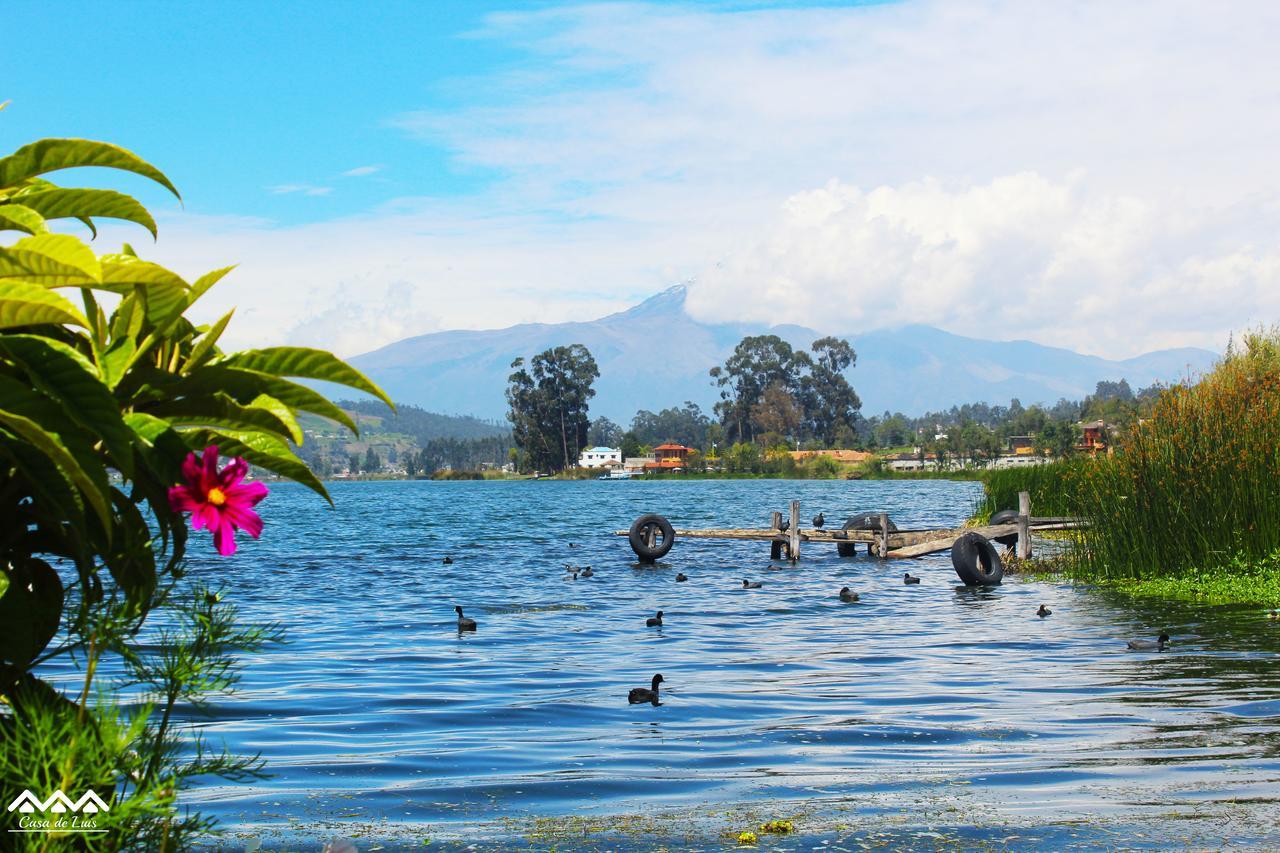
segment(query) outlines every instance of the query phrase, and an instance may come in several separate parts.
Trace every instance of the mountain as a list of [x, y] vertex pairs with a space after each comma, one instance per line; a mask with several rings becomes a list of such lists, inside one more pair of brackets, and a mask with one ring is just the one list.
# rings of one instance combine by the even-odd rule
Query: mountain
[[[684, 312], [685, 286], [674, 286], [625, 311], [587, 322], [519, 325], [497, 330], [441, 332], [405, 339], [350, 360], [398, 401], [490, 419], [502, 418], [506, 410], [504, 395], [511, 362], [554, 346], [581, 343], [593, 353], [601, 372], [590, 411], [626, 425], [638, 409], [656, 410], [692, 400], [708, 411], [718, 398], [707, 371], [724, 360], [743, 336], [771, 332], [805, 349], [820, 334], [804, 327], [699, 322]], [[1101, 380], [1127, 379], [1134, 390], [1158, 381], [1168, 382], [1206, 369], [1218, 356], [1210, 351], [1191, 348], [1157, 351], [1121, 362], [1024, 341], [992, 341], [955, 335], [929, 326], [910, 326], [842, 336], [850, 341], [859, 357], [849, 379], [863, 400], [864, 415], [891, 410], [917, 414], [975, 401], [1005, 404], [1015, 396], [1025, 404], [1083, 398]]]

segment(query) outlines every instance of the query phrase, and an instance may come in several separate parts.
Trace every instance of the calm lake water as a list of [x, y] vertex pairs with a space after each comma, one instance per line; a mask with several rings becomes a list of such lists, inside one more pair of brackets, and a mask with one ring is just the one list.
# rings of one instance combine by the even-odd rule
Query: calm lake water
[[[193, 540], [193, 574], [226, 588], [248, 619], [283, 623], [290, 642], [249, 660], [240, 695], [220, 704], [206, 734], [267, 758], [275, 777], [255, 784], [208, 784], [185, 797], [238, 833], [297, 848], [339, 834], [394, 848], [467, 841], [487, 848], [724, 849], [720, 832], [792, 816], [802, 833], [763, 844], [773, 849], [948, 846], [956, 840], [1033, 849], [1213, 844], [1274, 845], [1280, 781], [1280, 629], [1251, 609], [1124, 601], [1092, 589], [1010, 579], [998, 590], [961, 588], [945, 554], [908, 563], [837, 557], [832, 547], [808, 546], [798, 566], [770, 565], [767, 544], [681, 540], [659, 566], [638, 566], [624, 538], [611, 535], [645, 511], [663, 512], [678, 526], [756, 526], [798, 497], [805, 517], [884, 509], [903, 527], [957, 525], [980, 494], [974, 483], [793, 481], [336, 483], [336, 511], [298, 486], [277, 485], [262, 506], [267, 531], [232, 560], [217, 559], [202, 533]], [[647, 685], [655, 671], [665, 675], [662, 707], [627, 705], [628, 688]], [[1165, 631], [1175, 640], [1164, 653], [1128, 653], [1124, 641]], [[480, 623], [474, 635], [455, 632], [454, 604]], [[594, 579], [566, 580], [566, 562], [594, 566]], [[862, 594], [857, 605], [836, 600], [843, 584]], [[647, 629], [644, 619], [662, 608], [665, 626]], [[924, 579], [917, 587], [901, 583], [905, 567]], [[626, 825], [593, 818], [640, 814]], [[764, 582], [761, 590], [742, 590], [743, 577]], [[624, 831], [573, 837], [588, 827]], [[1034, 616], [1041, 602], [1054, 611], [1045, 621]]]

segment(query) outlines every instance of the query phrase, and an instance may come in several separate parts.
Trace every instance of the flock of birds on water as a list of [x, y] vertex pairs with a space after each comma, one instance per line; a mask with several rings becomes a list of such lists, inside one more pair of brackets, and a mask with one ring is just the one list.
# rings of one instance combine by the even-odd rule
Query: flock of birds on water
[[[645, 704], [660, 705], [659, 685], [664, 681], [662, 674], [654, 674], [649, 688], [632, 688], [627, 696], [629, 704]], [[1161, 633], [1156, 640], [1134, 639], [1127, 641], [1127, 649], [1135, 651], [1164, 651], [1170, 640], [1168, 633]], [[594, 577], [594, 571], [590, 565], [579, 567], [566, 562], [565, 571], [571, 574], [570, 580]], [[476, 621], [464, 615], [461, 606], [455, 606], [457, 617], [457, 630], [475, 632], [478, 626]], [[860, 602], [859, 594], [845, 585], [838, 592], [839, 600], [846, 603]], [[662, 627], [664, 611], [658, 610], [655, 615], [646, 619], [646, 627]], [[763, 583], [743, 578], [742, 589], [759, 589], [763, 587]], [[903, 580], [905, 585], [921, 584], [920, 578], [904, 571]], [[1052, 615], [1053, 611], [1041, 603], [1035, 615], [1042, 619]], [[814, 527], [820, 528], [826, 523], [822, 512], [813, 518]], [[675, 582], [686, 582], [689, 578], [682, 572], [677, 572]], [[1271, 620], [1280, 619], [1280, 611], [1272, 610], [1268, 615]], [[451, 557], [445, 556], [442, 563], [450, 566], [453, 562]], [[783, 526], [784, 531], [789, 523], [784, 521]], [[569, 543], [570, 548], [577, 547], [575, 543]]]

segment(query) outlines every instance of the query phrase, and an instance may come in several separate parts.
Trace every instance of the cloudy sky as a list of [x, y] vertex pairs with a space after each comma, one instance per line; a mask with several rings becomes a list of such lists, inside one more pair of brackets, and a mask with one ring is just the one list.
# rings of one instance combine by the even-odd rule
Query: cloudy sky
[[[159, 213], [160, 241], [131, 229], [111, 229], [98, 240], [104, 251], [123, 241], [190, 276], [233, 262], [241, 266], [206, 302], [207, 317], [239, 305], [232, 345], [296, 342], [355, 354], [414, 333], [599, 317], [680, 281], [691, 281], [689, 310], [706, 319], [796, 322], [839, 333], [920, 321], [968, 335], [1030, 339], [1116, 358], [1180, 344], [1220, 349], [1231, 332], [1280, 319], [1280, 5], [1270, 2], [1107, 2], [673, 3], [131, 3], [125, 16], [91, 3], [6, 3], [6, 29], [25, 36], [0, 55], [0, 133], [8, 149], [46, 135], [100, 137], [129, 147], [167, 171], [185, 195], [182, 206], [132, 179], [66, 173], [63, 179], [133, 190]], [[95, 63], [43, 61], [54, 44], [63, 56], [100, 55]]]

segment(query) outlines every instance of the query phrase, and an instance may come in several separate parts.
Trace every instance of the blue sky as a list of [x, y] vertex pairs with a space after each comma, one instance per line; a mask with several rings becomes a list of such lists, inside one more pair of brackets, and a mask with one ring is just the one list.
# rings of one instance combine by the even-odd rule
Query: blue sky
[[104, 230], [100, 249], [123, 240], [189, 276], [232, 262], [241, 267], [201, 305], [210, 316], [238, 305], [229, 344], [303, 343], [355, 354], [416, 333], [598, 317], [678, 282], [690, 282], [690, 311], [703, 319], [798, 322], [845, 334], [903, 322], [923, 322], [961, 333], [1032, 339], [1117, 358], [1172, 345], [1222, 346], [1230, 332], [1280, 318], [1280, 171], [1273, 166], [1280, 135], [1280, 5], [1252, 0], [1220, 8], [1191, 0], [1085, 0], [1071, 4], [975, 0], [904, 0], [888, 3], [753, 2], [35, 3], [5, 3], [6, 49], [0, 55], [0, 132], [10, 148], [42, 136], [99, 137], [131, 148], [166, 171], [185, 195], [181, 206], [132, 176], [62, 175], [63, 182], [96, 183], [135, 192], [157, 211], [162, 235], [154, 245], [129, 227]]

